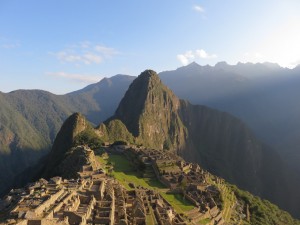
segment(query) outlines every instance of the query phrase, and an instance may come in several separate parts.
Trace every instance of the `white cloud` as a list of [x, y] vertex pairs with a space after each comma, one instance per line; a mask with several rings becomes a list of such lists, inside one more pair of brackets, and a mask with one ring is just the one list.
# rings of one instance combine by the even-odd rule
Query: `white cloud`
[[85, 42], [81, 42], [77, 44], [70, 46], [67, 48], [55, 53], [50, 54], [55, 55], [58, 60], [63, 63], [75, 63], [76, 65], [83, 64], [85, 65], [98, 64], [102, 63], [105, 59], [109, 59], [113, 57], [115, 55], [119, 54], [119, 52], [113, 48], [111, 48], [101, 45], [95, 45], [90, 42], [86, 41]]
[[298, 66], [299, 64], [300, 66], [300, 57], [299, 59], [292, 62], [290, 62], [289, 67], [289, 68], [293, 68]]
[[245, 62], [259, 63], [263, 63], [265, 60], [265, 58], [262, 53], [258, 52], [248, 52], [244, 53], [244, 55], [242, 61]]
[[58, 52], [55, 54], [60, 61], [65, 62], [74, 62], [79, 61], [81, 60], [81, 56], [80, 55], [72, 54], [66, 51], [62, 51]]
[[195, 5], [193, 8], [194, 10], [198, 12], [203, 13], [205, 12], [204, 8], [199, 5]]
[[177, 54], [177, 58], [181, 63], [183, 65], [187, 65], [189, 62], [188, 58], [184, 55], [183, 54], [179, 54], [178, 56]]
[[217, 56], [218, 55], [214, 54], [209, 55], [208, 52], [207, 54], [205, 50], [201, 49], [200, 50], [196, 50], [196, 55], [201, 58], [203, 59], [207, 59], [216, 58]]
[[87, 53], [82, 56], [82, 57], [86, 65], [87, 64], [95, 63], [97, 64], [101, 63], [103, 59], [102, 58], [102, 57], [96, 54], [92, 53]]
[[198, 49], [194, 51], [189, 50], [183, 54], [179, 54], [177, 55], [177, 59], [180, 61], [182, 65], [186, 65], [190, 63], [194, 60], [198, 58], [201, 59], [210, 59], [217, 58], [217, 55], [215, 54], [208, 54], [205, 50], [201, 49]]
[[45, 75], [56, 77], [63, 78], [71, 80], [82, 83], [86, 83], [89, 84], [98, 82], [104, 77], [98, 76], [89, 75], [81, 74], [72, 74], [64, 72], [49, 72]]
[[177, 55], [177, 59], [184, 65], [190, 64], [188, 63], [195, 58], [195, 56], [192, 51], [188, 51], [183, 54], [181, 54]]
[[102, 54], [106, 57], [113, 57], [111, 56], [116, 55], [120, 53], [116, 50], [112, 48], [107, 47], [100, 45], [96, 45], [95, 48], [96, 51]]
[[242, 58], [241, 62], [250, 62], [255, 63], [259, 62], [261, 63], [266, 62], [270, 62], [277, 63], [283, 67], [293, 68], [299, 64], [300, 56], [300, 17], [299, 16], [295, 17], [291, 17], [287, 20], [281, 22], [263, 38], [249, 49], [248, 52], [241, 56]]

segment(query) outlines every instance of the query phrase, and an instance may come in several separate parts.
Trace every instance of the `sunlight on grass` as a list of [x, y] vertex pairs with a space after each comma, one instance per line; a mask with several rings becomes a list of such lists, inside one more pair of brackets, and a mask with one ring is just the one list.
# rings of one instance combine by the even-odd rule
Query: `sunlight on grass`
[[130, 190], [129, 183], [133, 183], [136, 186], [141, 186], [149, 189], [158, 191], [162, 196], [166, 200], [171, 204], [176, 211], [180, 213], [188, 211], [195, 207], [190, 202], [183, 198], [182, 194], [166, 194], [167, 188], [160, 182], [155, 178], [143, 178], [134, 168], [129, 160], [123, 155], [110, 154], [108, 159], [104, 159], [100, 157], [97, 158], [101, 164], [105, 165], [105, 164], [109, 165], [109, 164], [113, 165], [114, 169], [111, 174], [114, 178], [118, 180], [126, 189]]
[[165, 199], [172, 205], [177, 212], [184, 212], [192, 210], [194, 207], [189, 201], [183, 198], [183, 195], [179, 194], [173, 194], [161, 193], [161, 194], [164, 198]]

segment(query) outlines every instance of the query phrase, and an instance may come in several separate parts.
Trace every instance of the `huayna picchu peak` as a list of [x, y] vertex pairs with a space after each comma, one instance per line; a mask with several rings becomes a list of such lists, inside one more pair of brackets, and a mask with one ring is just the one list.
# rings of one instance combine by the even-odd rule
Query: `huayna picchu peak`
[[[291, 207], [285, 199], [290, 199], [287, 182], [285, 182], [284, 170], [276, 170], [281, 167], [280, 158], [259, 142], [243, 122], [227, 113], [199, 105], [192, 105], [187, 101], [181, 100], [166, 86], [162, 82], [156, 72], [147, 69], [132, 82], [113, 116], [95, 128], [79, 113], [75, 113], [67, 119], [58, 133], [50, 152], [35, 169], [36, 181], [24, 188], [11, 190], [1, 202], [2, 214], [8, 224], [125, 224], [129, 225], [146, 224], [187, 224], [280, 224], [300, 224], [287, 213], [271, 203], [239, 189], [231, 183], [280, 205], [284, 210]], [[281, 183], [277, 188], [273, 187], [275, 183]]]
[[[162, 83], [158, 75], [153, 70], [146, 70], [134, 80], [125, 94], [118, 107], [114, 116], [106, 122], [116, 119], [124, 123], [127, 128], [135, 137], [135, 143], [142, 144], [147, 147], [164, 150], [169, 150], [174, 151], [186, 160], [198, 163], [210, 172], [222, 177], [244, 189], [275, 202], [285, 209], [293, 209], [294, 204], [289, 195], [289, 185], [286, 181], [286, 171], [280, 167], [282, 163], [280, 157], [258, 140], [242, 121], [235, 117], [227, 113], [218, 111], [205, 106], [193, 105], [187, 101], [178, 99], [172, 91]], [[277, 172], [274, 174], [265, 173], [271, 169]], [[273, 186], [277, 183], [281, 183], [281, 187]]]
[[155, 72], [151, 70], [146, 70], [133, 81], [118, 107], [114, 116], [109, 120], [117, 119], [123, 122], [131, 133], [136, 137], [136, 142], [140, 141], [145, 146], [153, 147], [159, 149], [179, 149], [183, 147], [186, 131], [178, 114], [178, 109], [180, 105], [179, 99], [174, 95], [172, 91], [162, 84], [161, 80]]

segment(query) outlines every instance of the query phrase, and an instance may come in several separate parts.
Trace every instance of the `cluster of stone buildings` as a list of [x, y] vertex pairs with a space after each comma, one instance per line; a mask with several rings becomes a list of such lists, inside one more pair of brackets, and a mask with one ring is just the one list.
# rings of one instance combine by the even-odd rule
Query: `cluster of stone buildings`
[[170, 193], [181, 194], [196, 207], [183, 215], [176, 213], [172, 207], [158, 192], [141, 187], [137, 187], [132, 183], [132, 190], [127, 190], [115, 179], [107, 175], [101, 164], [97, 161], [93, 151], [85, 147], [80, 146], [88, 158], [87, 162], [78, 173], [77, 179], [64, 179], [60, 177], [53, 177], [49, 181], [42, 179], [21, 189], [13, 189], [0, 202], [0, 216], [7, 219], [2, 224], [35, 225], [47, 225], [54, 224], [67, 225], [74, 224], [83, 225], [88, 224], [115, 225], [139, 225], [148, 224], [175, 225], [196, 224], [208, 218], [210, 225], [216, 224], [218, 225], [225, 224], [220, 210], [221, 200], [220, 193], [216, 187], [208, 184], [207, 179], [207, 173], [196, 164], [188, 163], [174, 154], [157, 150], [143, 148], [118, 146], [109, 151], [128, 156], [134, 165], [142, 166], [145, 177], [155, 176], [168, 188]]
[[106, 175], [104, 170], [95, 158], [93, 151], [82, 147], [90, 158], [88, 164], [82, 166], [77, 179], [63, 179], [60, 177], [53, 177], [49, 181], [42, 179], [21, 189], [11, 190], [7, 196], [1, 201], [1, 206], [0, 210], [6, 219], [2, 224], [35, 225], [48, 225], [53, 224], [68, 225], [73, 224], [80, 225], [91, 224], [112, 225], [116, 224], [121, 225], [142, 225], [146, 224], [177, 225], [182, 225], [187, 224], [182, 217], [178, 215], [167, 201], [154, 191], [139, 187], [135, 187], [131, 190], [127, 190], [114, 179]]
[[225, 223], [222, 217], [221, 209], [221, 198], [219, 190], [215, 186], [208, 184], [207, 180], [208, 174], [205, 170], [201, 169], [198, 164], [190, 163], [185, 162], [182, 158], [170, 152], [163, 152], [158, 150], [132, 147], [126, 150], [137, 155], [138, 160], [144, 164], [146, 169], [151, 166], [156, 176], [163, 184], [169, 188], [171, 193], [178, 193], [183, 194], [183, 196], [195, 205], [195, 209], [188, 213], [188, 217], [194, 222], [206, 219], [210, 219], [212, 224], [216, 224], [220, 225]]

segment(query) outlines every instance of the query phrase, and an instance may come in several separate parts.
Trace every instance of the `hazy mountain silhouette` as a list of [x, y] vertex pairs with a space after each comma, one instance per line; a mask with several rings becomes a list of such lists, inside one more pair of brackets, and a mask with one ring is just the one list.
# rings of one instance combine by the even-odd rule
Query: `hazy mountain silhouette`
[[260, 63], [256, 64], [248, 63], [239, 63], [233, 66], [223, 62], [217, 64], [213, 67], [209, 66], [201, 66], [195, 63], [170, 71], [160, 73], [161, 80], [181, 98], [186, 99], [195, 104], [203, 104], [229, 113], [236, 116], [245, 122], [254, 132], [258, 137], [278, 151], [284, 159], [300, 172], [300, 167], [297, 162], [300, 158], [299, 139], [300, 141], [300, 107], [297, 96], [300, 96], [300, 68], [299, 66], [294, 69], [287, 69], [271, 63]]
[[0, 115], [0, 180], [6, 180], [0, 184], [0, 193], [3, 193], [10, 185], [14, 176], [21, 172], [26, 168], [33, 165], [38, 159], [49, 151], [58, 131], [66, 118], [73, 113], [78, 111], [83, 113], [92, 123], [97, 124], [106, 119], [113, 114], [118, 104], [134, 77], [125, 75], [117, 75], [110, 78], [105, 78], [99, 82], [88, 86], [81, 90], [64, 95], [55, 95], [46, 91], [36, 90], [19, 90], [8, 93], [0, 93], [0, 102], [1, 106]]
[[186, 101], [178, 99], [169, 88], [164, 85], [154, 71], [148, 70], [141, 74], [138, 78], [133, 81], [121, 102], [114, 116], [104, 123], [106, 124], [115, 120], [121, 121], [133, 135], [136, 143], [140, 143], [147, 147], [165, 150], [174, 150], [185, 159], [189, 161], [197, 162], [210, 172], [220, 176], [246, 190], [268, 199], [295, 214], [298, 209], [299, 194], [294, 190], [300, 187], [295, 177], [288, 168], [277, 153], [256, 139], [255, 135], [250, 131], [244, 123], [237, 118], [227, 113], [212, 109], [205, 106], [193, 105]]

